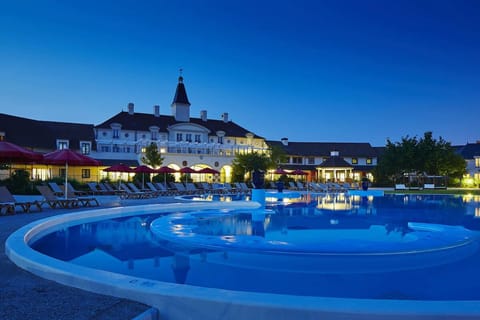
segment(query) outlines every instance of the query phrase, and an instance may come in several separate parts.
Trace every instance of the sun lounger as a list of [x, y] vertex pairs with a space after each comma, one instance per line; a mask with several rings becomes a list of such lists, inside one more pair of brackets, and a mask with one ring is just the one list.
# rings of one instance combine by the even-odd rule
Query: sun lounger
[[142, 199], [147, 198], [146, 194], [143, 192], [136, 192], [132, 190], [126, 185], [123, 183], [120, 184], [120, 189], [125, 193], [121, 196], [124, 198], [131, 199]]
[[59, 196], [64, 196], [64, 189], [60, 188], [60, 186], [55, 182], [49, 182], [48, 185], [52, 191], [53, 191], [54, 195]]
[[76, 190], [70, 182], [67, 183], [67, 188], [68, 192], [73, 193], [75, 195], [80, 196], [84, 196], [88, 194], [87, 192], [83, 191]]
[[67, 198], [74, 199], [78, 200], [78, 204], [84, 207], [99, 206], [99, 202], [98, 201], [95, 197], [91, 196], [78, 196], [76, 195], [68, 189], [67, 190]]
[[44, 198], [42, 202], [41, 201], [42, 206], [45, 202], [47, 204], [52, 208], [74, 208], [78, 207], [79, 201], [75, 198], [61, 198], [55, 195], [51, 189], [47, 186], [36, 186], [37, 189], [43, 197]]
[[431, 189], [429, 190], [434, 189], [435, 189], [435, 184], [424, 184], [423, 188], [426, 189]]
[[405, 184], [395, 184], [395, 190], [408, 190], [408, 189]]
[[33, 201], [17, 201], [7, 188], [4, 186], [0, 186], [0, 207], [6, 207], [6, 213], [14, 213], [17, 206], [21, 207], [24, 212], [29, 212], [32, 206], [36, 207], [40, 211], [42, 211], [41, 203], [35, 200]]

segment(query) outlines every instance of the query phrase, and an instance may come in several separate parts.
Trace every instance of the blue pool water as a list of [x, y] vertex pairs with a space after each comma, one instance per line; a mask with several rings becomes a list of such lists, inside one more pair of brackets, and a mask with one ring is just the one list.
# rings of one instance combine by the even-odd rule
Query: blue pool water
[[375, 299], [416, 300], [480, 300], [480, 281], [477, 275], [480, 268], [479, 234], [480, 226], [480, 199], [467, 197], [411, 195], [376, 197], [356, 197], [343, 195], [310, 197], [297, 200], [288, 199], [268, 205], [265, 211], [213, 211], [177, 212], [137, 216], [75, 225], [47, 235], [31, 244], [34, 249], [52, 257], [80, 265], [154, 280], [223, 289], [310, 296]]

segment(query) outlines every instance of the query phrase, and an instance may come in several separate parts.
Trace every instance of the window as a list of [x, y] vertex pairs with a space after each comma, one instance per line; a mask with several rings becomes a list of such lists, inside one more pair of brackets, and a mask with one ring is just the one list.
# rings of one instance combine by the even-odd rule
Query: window
[[158, 138], [158, 132], [156, 131], [152, 131], [151, 134], [151, 140], [157, 140]]
[[119, 149], [118, 145], [113, 145], [112, 151], [115, 152], [120, 152], [120, 147]]
[[183, 141], [183, 137], [182, 133], [177, 133], [176, 136], [176, 141]]
[[113, 137], [114, 139], [118, 139], [120, 135], [120, 129], [115, 128], [111, 130], [113, 131]]
[[200, 134], [196, 134], [195, 137], [195, 142], [200, 143], [201, 141], [201, 135]]
[[480, 167], [480, 157], [476, 157], [478, 158], [475, 158], [475, 167], [478, 168]]
[[90, 169], [82, 169], [82, 178], [90, 178]]
[[186, 141], [188, 142], [192, 142], [192, 134], [188, 133], [186, 135]]
[[126, 153], [130, 153], [130, 147], [126, 146], [124, 147], [124, 151], [122, 152]]
[[302, 157], [292, 157], [292, 163], [295, 164], [302, 164]]
[[59, 150], [68, 149], [69, 147], [69, 141], [67, 140], [57, 140], [57, 149]]
[[5, 139], [5, 132], [0, 132], [0, 141], [4, 141]]
[[64, 168], [60, 168], [59, 171], [59, 176], [63, 178], [65, 178], [66, 173], [66, 169]]
[[367, 158], [366, 160], [366, 164], [372, 164], [372, 158]]
[[110, 152], [110, 147], [108, 146], [101, 146], [101, 152]]
[[223, 138], [225, 137], [220, 137], [219, 135], [218, 139], [218, 143], [221, 144], [223, 144]]
[[308, 164], [313, 165], [311, 164], [315, 164], [315, 158], [313, 157], [308, 157]]
[[354, 164], [358, 164], [358, 158], [352, 158], [352, 159], [351, 163]]
[[82, 154], [86, 155], [90, 154], [91, 148], [91, 143], [89, 142], [85, 142], [81, 141], [80, 144], [80, 149]]

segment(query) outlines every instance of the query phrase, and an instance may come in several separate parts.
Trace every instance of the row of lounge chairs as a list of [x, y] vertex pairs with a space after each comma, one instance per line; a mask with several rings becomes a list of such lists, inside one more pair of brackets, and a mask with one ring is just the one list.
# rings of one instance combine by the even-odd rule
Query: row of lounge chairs
[[162, 183], [146, 182], [143, 188], [131, 182], [127, 183], [120, 183], [117, 188], [107, 183], [89, 183], [88, 186], [93, 194], [115, 194], [125, 199], [142, 199], [160, 196], [196, 195], [197, 194], [243, 194], [248, 193], [251, 191], [245, 183], [237, 183], [233, 184], [225, 183], [221, 184], [217, 183], [188, 183], [175, 182], [165, 185]]
[[99, 206], [98, 200], [92, 196], [78, 196], [72, 193], [67, 193], [66, 198], [63, 191], [62, 196], [58, 195], [59, 191], [54, 191], [48, 186], [35, 186], [42, 196], [42, 200], [17, 200], [5, 186], [0, 186], [0, 214], [4, 215], [7, 214], [13, 214], [17, 212], [17, 208], [19, 208], [26, 213], [32, 212], [32, 208], [38, 211], [42, 211], [44, 204], [51, 208], [73, 208], [84, 207]]
[[[322, 193], [339, 193], [346, 192], [349, 190], [355, 190], [359, 188], [359, 186], [355, 184], [343, 183], [335, 183], [331, 182], [325, 183], [316, 183], [312, 182], [305, 184], [301, 182], [297, 182], [289, 181], [287, 187], [291, 190], [306, 191], [310, 191]], [[271, 181], [270, 186], [273, 190], [277, 188], [275, 183]]]

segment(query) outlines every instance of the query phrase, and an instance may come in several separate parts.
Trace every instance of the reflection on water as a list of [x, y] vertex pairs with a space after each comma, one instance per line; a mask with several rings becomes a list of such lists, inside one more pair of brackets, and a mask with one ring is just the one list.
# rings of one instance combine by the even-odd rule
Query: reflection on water
[[[480, 254], [476, 255], [459, 262], [409, 271], [362, 273], [351, 273], [339, 275], [316, 273], [303, 274], [290, 267], [286, 261], [284, 267], [287, 271], [279, 271], [274, 268], [257, 270], [236, 267], [239, 257], [228, 250], [186, 249], [153, 236], [150, 230], [150, 222], [163, 215], [154, 215], [108, 220], [80, 225], [60, 230], [37, 241], [32, 247], [55, 258], [90, 267], [163, 281], [229, 289], [322, 296], [368, 298], [385, 297], [395, 299], [406, 297], [417, 299], [480, 299], [480, 281], [478, 275], [480, 268]], [[225, 214], [220, 217], [202, 219], [194, 231], [207, 236], [222, 236], [232, 239], [239, 235], [265, 239], [274, 236], [280, 239], [298, 234], [305, 243], [311, 241], [309, 234], [330, 233], [330, 239], [350, 245], [348, 238], [357, 232], [371, 231], [371, 242], [408, 241], [411, 233], [408, 222], [416, 222], [463, 226], [471, 230], [480, 231], [480, 196], [453, 197], [422, 195], [392, 196], [370, 198], [366, 197], [342, 195], [337, 197], [311, 197], [294, 200], [290, 199], [267, 207], [273, 211], [264, 215], [263, 219], [252, 219], [252, 212], [240, 212], [234, 215]], [[258, 255], [250, 260], [251, 265], [274, 263], [269, 255]], [[306, 266], [312, 268], [310, 261], [304, 261]]]

